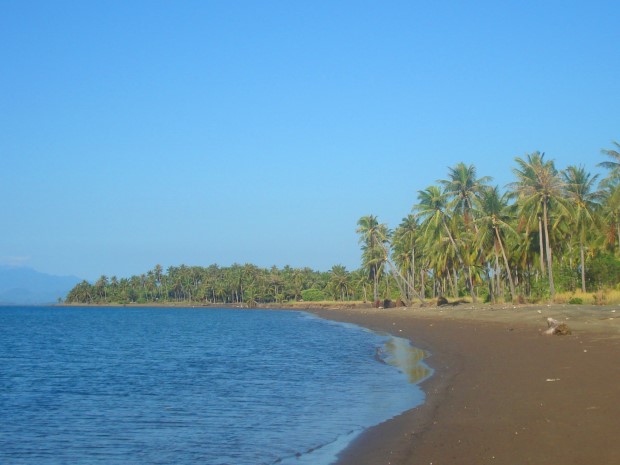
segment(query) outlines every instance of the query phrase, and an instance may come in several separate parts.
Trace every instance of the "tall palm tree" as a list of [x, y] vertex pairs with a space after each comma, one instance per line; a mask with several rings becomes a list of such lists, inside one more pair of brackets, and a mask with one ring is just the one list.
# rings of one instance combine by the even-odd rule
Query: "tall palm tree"
[[469, 290], [473, 301], [477, 301], [473, 286], [470, 269], [466, 266], [453, 234], [447, 223], [452, 219], [448, 216], [446, 197], [439, 187], [432, 185], [423, 190], [418, 192], [418, 203], [413, 208], [417, 211], [419, 216], [422, 221], [422, 226], [429, 232], [436, 237], [441, 235], [442, 231], [446, 233], [452, 247], [460, 265], [466, 272]]
[[[465, 226], [465, 230], [462, 235], [462, 239], [469, 238], [469, 242], [476, 239], [471, 233], [472, 225], [476, 235], [478, 235], [478, 226], [473, 220], [472, 215], [474, 211], [474, 204], [476, 200], [488, 187], [487, 183], [493, 179], [487, 176], [477, 178], [476, 169], [474, 165], [468, 165], [461, 162], [453, 167], [449, 168], [448, 179], [437, 181], [444, 186], [444, 193], [450, 201], [448, 206], [455, 214], [460, 216]], [[473, 254], [478, 256], [474, 259], [477, 263], [484, 255], [483, 250], [478, 250]], [[485, 265], [484, 271], [488, 280], [488, 270]], [[468, 270], [471, 278], [471, 269]]]
[[416, 258], [416, 243], [419, 233], [419, 225], [417, 219], [414, 214], [408, 214], [401, 222], [394, 232], [393, 241], [393, 253], [394, 259], [401, 272], [406, 278], [408, 288], [415, 288]]
[[598, 202], [602, 194], [594, 189], [594, 185], [599, 175], [592, 175], [586, 171], [584, 167], [569, 166], [561, 173], [565, 184], [565, 190], [569, 201], [570, 211], [570, 221], [576, 231], [578, 238], [580, 253], [581, 281], [582, 292], [586, 293], [585, 270], [585, 253], [584, 253], [586, 237], [591, 228], [595, 223], [595, 216], [599, 206]]
[[[449, 207], [454, 211], [462, 215], [465, 225], [468, 226], [473, 223], [471, 217], [475, 201], [487, 187], [487, 183], [491, 181], [491, 177], [486, 176], [479, 178], [476, 177], [476, 169], [474, 165], [466, 165], [462, 162], [449, 169], [448, 180], [439, 180], [438, 182], [444, 186], [444, 195], [451, 200]], [[474, 228], [477, 227], [474, 222]]]
[[516, 233], [510, 224], [512, 217], [508, 212], [508, 195], [500, 195], [498, 186], [496, 186], [485, 190], [477, 201], [479, 216], [477, 220], [481, 225], [484, 230], [492, 231], [494, 238], [492, 243], [498, 245], [503, 258], [505, 270], [509, 281], [512, 301], [516, 298], [516, 293], [515, 286], [501, 233], [505, 231], [512, 233], [516, 236]]
[[378, 294], [378, 286], [380, 277], [385, 259], [384, 244], [388, 235], [387, 227], [383, 224], [379, 223], [377, 217], [373, 215], [368, 215], [360, 218], [357, 223], [358, 227], [356, 231], [360, 236], [359, 242], [362, 246], [362, 259], [364, 267], [367, 268], [369, 277], [373, 283], [373, 302], [379, 301]]
[[532, 207], [541, 214], [541, 222], [544, 229], [545, 251], [548, 273], [550, 294], [553, 299], [555, 292], [552, 264], [552, 251], [549, 236], [549, 209], [555, 205], [565, 208], [565, 202], [563, 198], [563, 183], [554, 164], [553, 160], [544, 160], [544, 153], [534, 152], [523, 159], [519, 157], [514, 158], [518, 166], [512, 170], [518, 180], [509, 185], [515, 192], [521, 205], [525, 209]]

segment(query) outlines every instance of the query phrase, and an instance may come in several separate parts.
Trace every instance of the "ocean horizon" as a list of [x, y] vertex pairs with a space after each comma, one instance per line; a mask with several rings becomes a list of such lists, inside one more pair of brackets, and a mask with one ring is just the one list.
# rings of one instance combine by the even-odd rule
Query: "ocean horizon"
[[347, 324], [324, 320], [302, 311], [287, 311], [190, 308], [56, 307], [0, 307], [0, 408], [4, 414], [0, 427], [0, 462], [10, 464], [127, 464], [160, 463], [220, 465], [328, 465], [361, 432], [424, 402], [424, 394], [417, 384], [431, 373], [421, 360], [425, 355], [406, 340]]

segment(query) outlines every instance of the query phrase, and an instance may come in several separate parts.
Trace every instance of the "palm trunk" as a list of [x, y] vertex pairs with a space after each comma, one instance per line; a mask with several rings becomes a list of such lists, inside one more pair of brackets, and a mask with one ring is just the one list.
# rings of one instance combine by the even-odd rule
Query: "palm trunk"
[[[403, 283], [407, 286], [409, 286], [409, 281], [405, 279], [396, 267], [389, 258], [389, 251], [385, 245], [381, 244], [382, 247], [385, 253], [385, 260], [388, 264], [402, 297], [407, 299], [406, 305], [409, 306], [411, 302], [407, 297], [408, 293], [405, 293], [405, 289], [403, 287]], [[418, 294], [412, 286], [408, 290], [422, 303], [424, 303], [423, 297]]]
[[582, 292], [584, 293], [586, 292], [585, 273], [585, 258], [583, 241], [580, 241], [580, 248], [581, 270]]
[[376, 264], [374, 265], [373, 266], [373, 305], [377, 305], [376, 304], [378, 300], [378, 272]]
[[498, 256], [496, 248], [494, 246], [495, 266], [495, 280], [496, 292], [498, 296], [503, 296], [501, 292], [501, 275], [499, 263], [499, 256]]
[[471, 273], [469, 267], [465, 267], [464, 262], [461, 256], [455, 241], [446, 223], [444, 218], [441, 219], [451, 242], [461, 266], [466, 269], [467, 273], [467, 278], [469, 290], [472, 297], [473, 303], [477, 303], [477, 298], [474, 291], [473, 282], [471, 277]]
[[546, 272], [544, 262], [544, 257], [543, 238], [542, 221], [540, 216], [538, 216], [539, 230], [539, 241], [540, 261], [541, 273], [544, 275]]
[[515, 286], [512, 277], [512, 275], [503, 244], [497, 227], [495, 227], [496, 236], [497, 236], [504, 261], [505, 266], [507, 275], [509, 280], [511, 292], [511, 299], [513, 302], [516, 296]]
[[548, 229], [547, 206], [546, 201], [543, 205], [543, 216], [545, 231], [545, 242], [547, 259], [547, 263], [549, 278], [549, 283], [550, 295], [553, 299], [555, 295], [555, 290], [553, 278], [552, 262], [552, 258], [549, 237]]
[[489, 291], [489, 295], [492, 303], [496, 303], [496, 299], [494, 287], [494, 279], [490, 279], [489, 267], [490, 269], [490, 265], [489, 263], [486, 267], [485, 272], [487, 279]]
[[420, 274], [420, 284], [421, 282], [420, 296], [423, 302], [425, 298], [425, 270], [422, 268], [421, 267]]
[[[447, 278], [451, 288], [453, 296], [458, 297], [458, 293], [456, 288], [456, 284], [452, 281], [451, 273], [449, 269], [447, 269], [446, 272]], [[445, 294], [445, 280], [446, 278], [444, 276], [443, 283], [444, 283], [442, 287], [443, 287], [442, 294]]]
[[415, 289], [415, 247], [413, 247], [412, 249], [412, 253], [411, 272], [411, 288], [414, 289]]
[[457, 300], [459, 296], [458, 293], [458, 277], [456, 267], [453, 267], [454, 285], [453, 291], [455, 300], [456, 298]]

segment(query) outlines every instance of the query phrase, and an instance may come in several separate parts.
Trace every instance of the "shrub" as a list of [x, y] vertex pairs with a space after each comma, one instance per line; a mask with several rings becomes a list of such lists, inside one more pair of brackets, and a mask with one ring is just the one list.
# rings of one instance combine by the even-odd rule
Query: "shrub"
[[303, 300], [306, 301], [321, 301], [325, 300], [325, 296], [324, 292], [318, 289], [316, 289], [310, 288], [312, 289], [308, 289], [301, 291], [301, 295]]
[[583, 304], [583, 299], [578, 297], [572, 297], [568, 302], [568, 304], [576, 305], [580, 305]]
[[544, 277], [532, 282], [531, 287], [531, 291], [529, 300], [533, 303], [541, 301], [545, 301], [549, 300], [550, 296], [549, 283], [548, 278]]
[[606, 298], [605, 293], [601, 290], [600, 290], [593, 294], [594, 302], [597, 305], [605, 305], [606, 303]]
[[617, 258], [610, 254], [601, 254], [592, 259], [586, 268], [586, 275], [587, 287], [596, 289], [613, 287], [620, 282], [620, 262]]

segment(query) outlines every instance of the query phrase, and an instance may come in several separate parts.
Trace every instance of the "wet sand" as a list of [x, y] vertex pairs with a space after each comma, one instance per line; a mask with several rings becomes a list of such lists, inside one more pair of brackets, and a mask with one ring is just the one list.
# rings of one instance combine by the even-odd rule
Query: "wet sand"
[[[617, 436], [620, 425], [620, 307], [550, 306], [514, 306], [479, 307], [465, 306], [440, 308], [309, 310], [322, 317], [354, 323], [369, 328], [408, 338], [418, 347], [430, 352], [426, 362], [436, 373], [421, 385], [426, 393], [426, 403], [367, 431], [341, 454], [338, 465], [388, 465], [569, 464], [620, 464], [620, 441]], [[552, 317], [568, 324], [573, 333], [569, 336], [548, 336], [541, 333], [547, 328], [545, 317]]]

